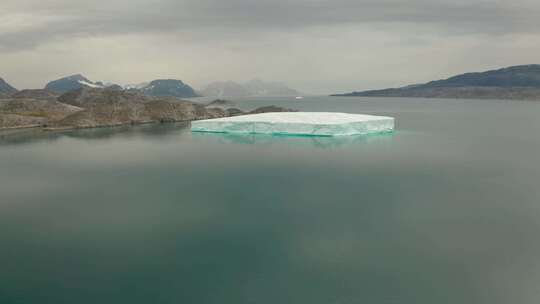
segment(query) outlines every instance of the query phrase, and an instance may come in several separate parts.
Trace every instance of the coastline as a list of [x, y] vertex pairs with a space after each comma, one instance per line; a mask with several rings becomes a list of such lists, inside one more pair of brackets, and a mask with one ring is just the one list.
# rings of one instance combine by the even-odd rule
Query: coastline
[[20, 126], [12, 127], [0, 127], [0, 132], [4, 131], [17, 130], [34, 129], [39, 130], [45, 132], [57, 132], [75, 130], [89, 129], [106, 128], [113, 128], [118, 127], [133, 126], [153, 124], [161, 124], [189, 122], [207, 119], [205, 118], [201, 119], [185, 120], [177, 120], [155, 121], [151, 121], [133, 122], [127, 123], [107, 124], [93, 125], [77, 126], [73, 126], [45, 127], [41, 125]]

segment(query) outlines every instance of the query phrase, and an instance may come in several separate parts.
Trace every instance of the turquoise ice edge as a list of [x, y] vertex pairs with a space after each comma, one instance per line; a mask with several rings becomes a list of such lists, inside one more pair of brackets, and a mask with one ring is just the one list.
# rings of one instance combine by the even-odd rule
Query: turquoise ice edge
[[360, 137], [373, 136], [390, 135], [395, 133], [395, 130], [387, 131], [374, 132], [362, 134], [340, 135], [323, 135], [313, 134], [291, 133], [270, 133], [248, 132], [243, 133], [237, 132], [218, 131], [206, 130], [194, 130], [190, 130], [194, 133], [222, 134], [239, 136], [246, 135], [246, 136], [253, 135], [260, 135], [278, 137], [321, 137], [330, 138], [353, 137]]
[[305, 135], [279, 134], [242, 133], [212, 132], [192, 132], [192, 138], [196, 140], [207, 141], [223, 144], [258, 145], [284, 145], [298, 147], [307, 146], [319, 149], [354, 146], [367, 143], [380, 145], [391, 141], [395, 134], [400, 133], [397, 131], [391, 132], [384, 132], [361, 135], [341, 136], [327, 136]]
[[338, 137], [362, 135], [374, 135], [384, 133], [394, 132], [395, 128], [395, 119], [391, 117], [357, 114], [341, 113], [319, 112], [280, 112], [278, 113], [268, 113], [245, 115], [197, 121], [191, 122], [191, 128], [192, 132], [207, 133], [240, 134], [262, 134], [278, 136], [327, 137]]

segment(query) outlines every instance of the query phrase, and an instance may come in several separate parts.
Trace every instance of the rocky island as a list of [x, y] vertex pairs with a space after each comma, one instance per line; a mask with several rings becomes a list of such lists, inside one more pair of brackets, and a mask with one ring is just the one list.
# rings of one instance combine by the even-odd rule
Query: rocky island
[[[0, 129], [25, 128], [41, 128], [45, 130], [57, 130], [79, 128], [87, 128], [149, 123], [188, 121], [242, 115], [247, 113], [235, 108], [227, 108], [228, 103], [223, 101], [214, 102], [209, 104], [202, 104], [180, 99], [174, 96], [167, 96], [165, 92], [148, 94], [145, 90], [121, 89], [114, 87], [103, 87], [85, 84], [87, 80], [80, 81], [79, 77], [73, 77], [62, 84], [57, 82], [53, 87], [56, 91], [47, 89], [18, 91], [6, 84], [0, 98]], [[289, 111], [280, 107], [259, 108], [252, 112]], [[173, 93], [178, 92], [175, 81], [166, 80], [164, 85]], [[71, 88], [78, 87], [59, 95], [58, 88]], [[154, 89], [161, 85], [158, 80], [154, 85]], [[79, 83], [84, 85], [77, 86], [75, 82]], [[193, 94], [188, 88], [187, 93]], [[217, 103], [222, 107], [216, 107]]]

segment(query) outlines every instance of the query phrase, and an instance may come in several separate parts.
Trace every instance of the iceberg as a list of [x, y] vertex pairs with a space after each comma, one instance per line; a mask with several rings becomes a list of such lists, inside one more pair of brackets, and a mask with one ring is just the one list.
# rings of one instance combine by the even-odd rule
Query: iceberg
[[316, 112], [280, 112], [278, 113], [270, 113], [254, 114], [231, 117], [196, 121], [192, 122], [191, 129], [194, 132], [228, 133], [239, 134], [260, 134], [283, 135], [324, 136], [340, 136], [363, 135], [378, 133], [394, 132], [395, 119], [390, 117], [356, 114], [338, 113]]

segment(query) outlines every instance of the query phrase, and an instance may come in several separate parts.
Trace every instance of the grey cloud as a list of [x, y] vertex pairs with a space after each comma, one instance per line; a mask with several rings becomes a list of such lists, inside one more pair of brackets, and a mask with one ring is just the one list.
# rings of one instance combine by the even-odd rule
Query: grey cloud
[[526, 0], [515, 1], [511, 4], [499, 0], [491, 1], [474, 0], [470, 1], [386, 0], [298, 0], [294, 1], [278, 0], [184, 0], [180, 1], [168, 0], [141, 1], [113, 0], [99, 6], [87, 1], [69, 0], [53, 0], [49, 1], [35, 0], [19, 1], [3, 0], [7, 2], [0, 4], [0, 18], [20, 13], [31, 24], [32, 18], [47, 17], [48, 22], [42, 25], [4, 32], [0, 27], [0, 50], [18, 50], [31, 48], [50, 41], [88, 35], [109, 35], [139, 33], [167, 33], [184, 32], [211, 37], [214, 33], [229, 30], [240, 36], [245, 31], [294, 31], [309, 27], [327, 26], [345, 24], [398, 24], [405, 23], [426, 26], [426, 29], [436, 29], [445, 34], [467, 33], [488, 34], [500, 34], [532, 32], [540, 30], [540, 22], [537, 17], [540, 12], [540, 5]]
[[19, 88], [43, 87], [46, 82], [64, 75], [82, 73], [94, 80], [109, 80], [121, 83], [134, 83], [156, 78], [180, 78], [198, 88], [216, 80], [244, 81], [254, 77], [283, 81], [301, 91], [311, 93], [330, 93], [397, 86], [443, 78], [463, 72], [484, 70], [519, 64], [527, 64], [537, 62], [540, 45], [540, 3], [536, 0], [345, 0], [110, 0], [106, 1], [68, 0], [0, 0], [0, 76]]

